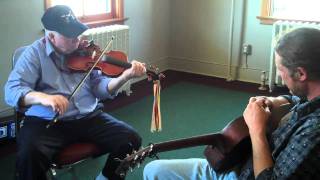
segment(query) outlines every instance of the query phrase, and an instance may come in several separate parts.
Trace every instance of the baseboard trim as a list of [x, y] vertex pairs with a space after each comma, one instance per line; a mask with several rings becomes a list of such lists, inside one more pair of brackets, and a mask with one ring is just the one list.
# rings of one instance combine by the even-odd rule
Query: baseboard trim
[[227, 64], [217, 63], [215, 63], [220, 61], [219, 60], [215, 60], [215, 62], [209, 62], [211, 61], [205, 60], [196, 60], [180, 57], [168, 57], [167, 60], [167, 66], [172, 70], [180, 71], [210, 76], [229, 79], [242, 81], [247, 82], [256, 83], [260, 83], [261, 79], [261, 75], [262, 71], [268, 72], [267, 70], [263, 70], [254, 68], [249, 68], [242, 65], [241, 64], [237, 65], [233, 65], [230, 67], [230, 71], [229, 73], [229, 68]]

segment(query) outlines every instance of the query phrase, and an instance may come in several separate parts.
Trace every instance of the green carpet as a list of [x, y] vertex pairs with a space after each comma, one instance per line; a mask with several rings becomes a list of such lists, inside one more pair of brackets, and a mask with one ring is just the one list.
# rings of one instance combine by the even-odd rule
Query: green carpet
[[[198, 135], [217, 132], [223, 128], [229, 121], [241, 115], [250, 96], [253, 96], [253, 94], [236, 91], [191, 83], [187, 82], [181, 82], [164, 89], [161, 93], [162, 132], [157, 133], [150, 133], [150, 127], [153, 98], [151, 95], [136, 102], [109, 113], [114, 116], [132, 125], [140, 134], [143, 138], [143, 145], [146, 146], [150, 143], [157, 143], [178, 138], [183, 138]], [[87, 161], [76, 166], [76, 172], [79, 178], [83, 180], [91, 180], [101, 169], [105, 161], [106, 155], [102, 157]], [[205, 147], [194, 147], [173, 151], [160, 153], [159, 158], [178, 158], [203, 157], [202, 152]], [[12, 179], [14, 166], [15, 154], [9, 156], [0, 158], [0, 179]], [[142, 179], [142, 173], [144, 165], [151, 160], [149, 158], [140, 168], [136, 168], [133, 172], [129, 172], [127, 176], [127, 180], [137, 180]], [[71, 179], [70, 173], [64, 172], [58, 172], [58, 176], [63, 180]]]

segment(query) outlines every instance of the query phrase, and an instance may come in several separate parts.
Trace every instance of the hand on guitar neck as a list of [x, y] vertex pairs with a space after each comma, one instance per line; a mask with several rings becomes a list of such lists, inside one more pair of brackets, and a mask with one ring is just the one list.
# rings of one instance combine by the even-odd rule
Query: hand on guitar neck
[[[246, 154], [250, 156], [251, 149], [251, 145], [248, 128], [244, 120], [243, 115], [230, 122], [221, 132], [217, 133], [210, 134], [181, 139], [174, 140], [153, 144], [136, 152], [134, 152], [130, 155], [123, 159], [117, 159], [121, 162], [116, 171], [116, 173], [124, 177], [129, 169], [133, 169], [137, 165], [143, 162], [146, 157], [154, 157], [157, 153], [174, 150], [191, 147], [197, 146], [208, 145], [204, 153], [208, 161], [213, 168], [217, 171], [223, 171], [231, 168], [235, 165], [241, 162], [246, 159]], [[273, 131], [278, 124], [280, 120], [284, 115], [288, 113], [291, 107], [288, 103], [284, 105], [274, 106], [271, 111], [272, 112], [270, 117], [269, 132]]]

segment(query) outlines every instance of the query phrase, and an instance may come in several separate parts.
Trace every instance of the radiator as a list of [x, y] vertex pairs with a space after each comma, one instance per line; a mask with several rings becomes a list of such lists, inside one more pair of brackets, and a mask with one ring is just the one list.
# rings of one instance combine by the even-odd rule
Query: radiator
[[272, 35], [271, 48], [269, 72], [269, 89], [271, 93], [276, 87], [280, 87], [285, 85], [284, 84], [279, 74], [277, 73], [275, 63], [274, 49], [277, 42], [280, 38], [280, 37], [296, 28], [303, 27], [309, 27], [316, 28], [320, 29], [320, 24], [318, 23], [301, 22], [297, 21], [278, 21], [273, 24]]
[[[114, 39], [110, 50], [116, 50], [121, 51], [127, 54], [128, 56], [129, 52], [129, 26], [125, 25], [109, 25], [111, 26], [106, 26], [94, 28], [89, 29], [82, 34], [89, 40], [93, 40], [95, 44], [99, 46], [102, 50], [106, 47], [111, 38], [114, 37]], [[131, 82], [130, 80], [120, 88], [118, 92], [120, 92], [124, 91], [128, 96], [132, 93], [131, 90]]]

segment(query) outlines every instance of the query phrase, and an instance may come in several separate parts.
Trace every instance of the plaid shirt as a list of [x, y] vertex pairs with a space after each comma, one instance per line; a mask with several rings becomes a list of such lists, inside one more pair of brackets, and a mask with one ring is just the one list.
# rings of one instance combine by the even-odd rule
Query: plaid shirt
[[[288, 122], [283, 124], [274, 131], [270, 137], [269, 140], [270, 147], [272, 151], [272, 157], [274, 162], [274, 166], [263, 171], [257, 176], [257, 179], [315, 179], [320, 177], [320, 96], [310, 101], [301, 101], [297, 96], [284, 96], [292, 103], [296, 104], [292, 109], [292, 115]], [[250, 158], [242, 168], [239, 179], [254, 179], [252, 158], [251, 160]]]

